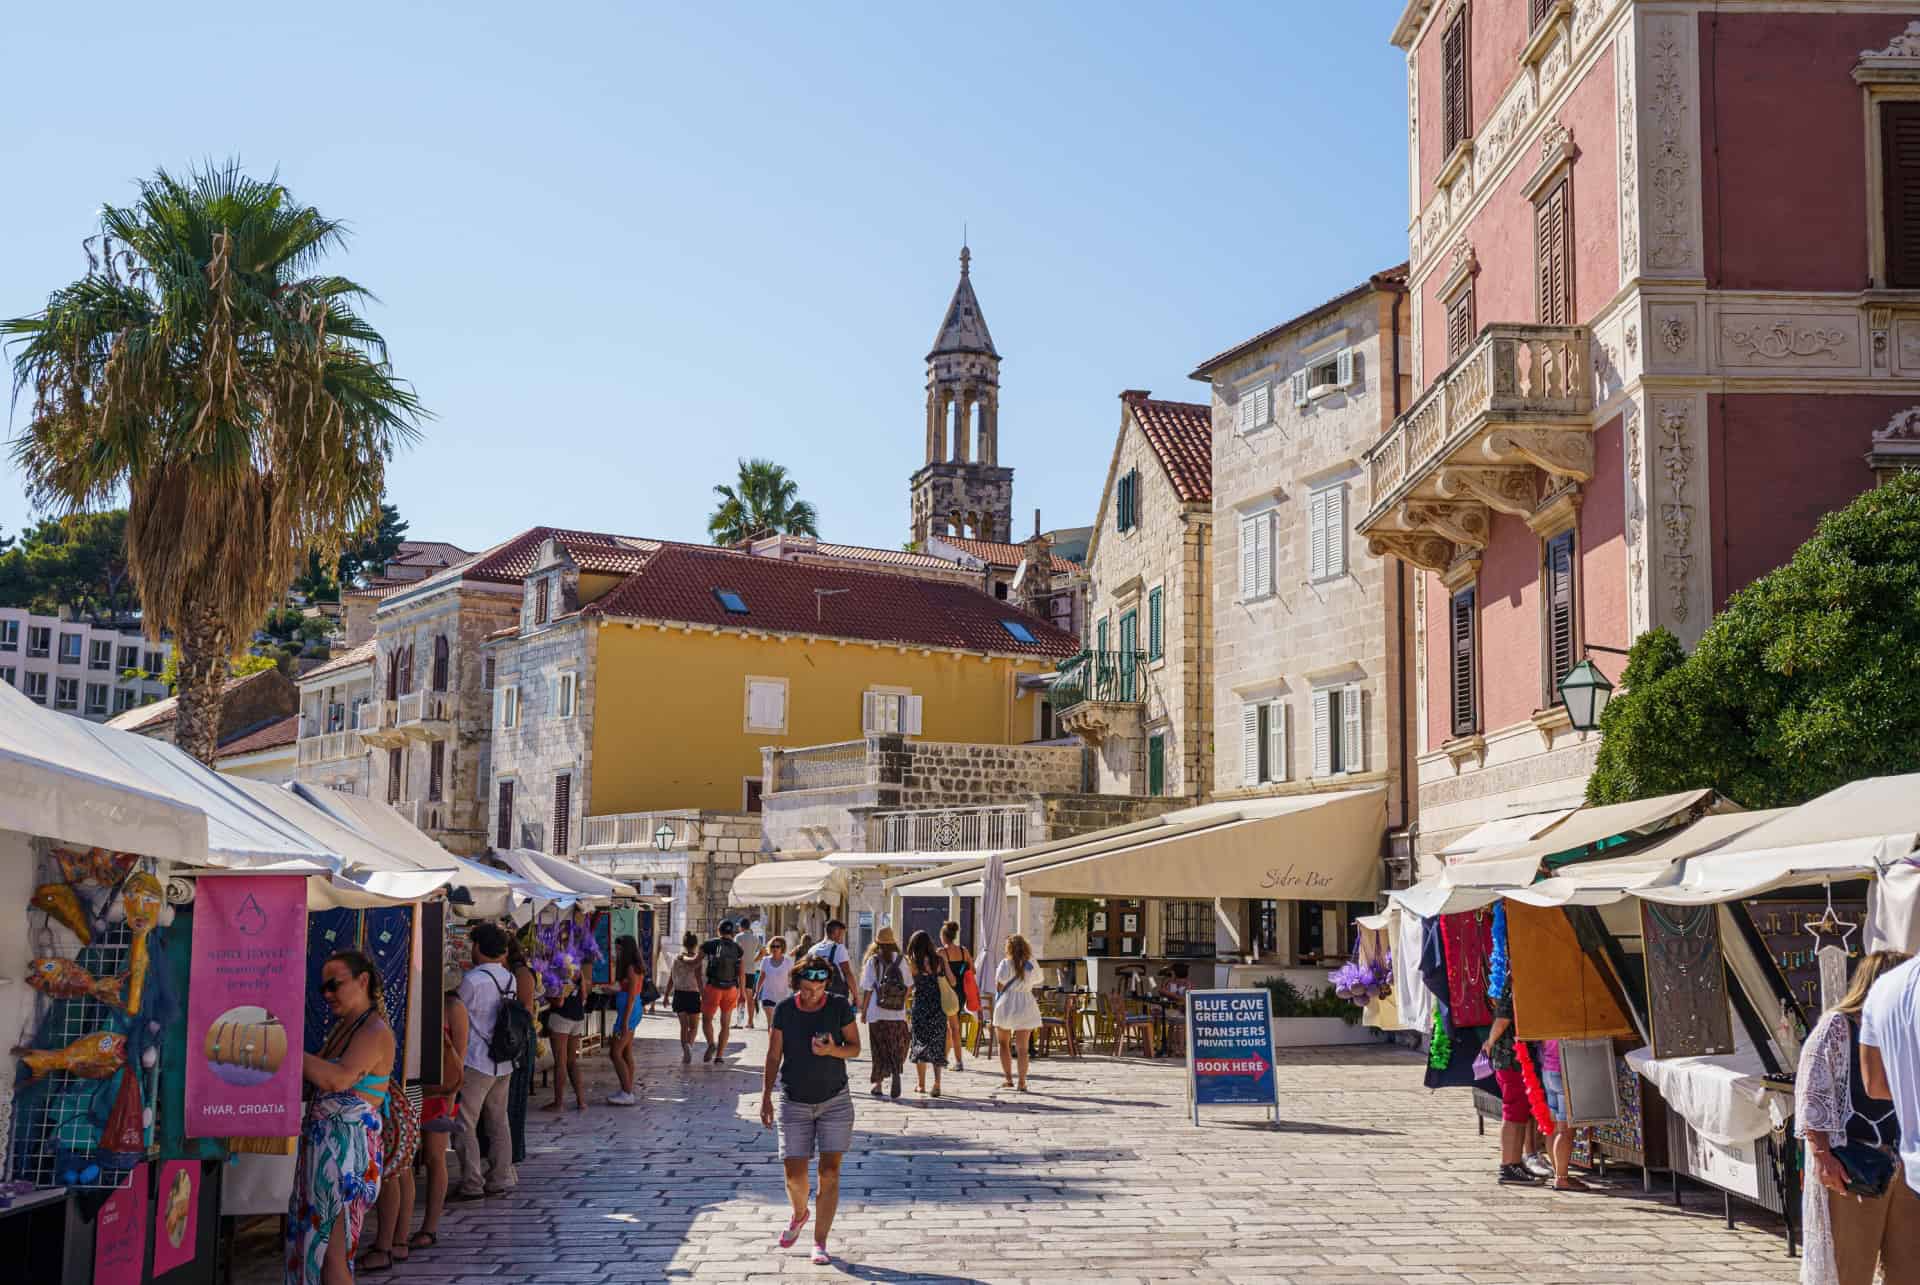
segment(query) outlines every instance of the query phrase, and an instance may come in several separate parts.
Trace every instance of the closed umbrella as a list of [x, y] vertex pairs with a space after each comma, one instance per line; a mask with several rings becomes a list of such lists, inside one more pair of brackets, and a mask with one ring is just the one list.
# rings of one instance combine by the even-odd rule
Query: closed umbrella
[[982, 891], [975, 956], [983, 998], [990, 990], [997, 962], [1001, 956], [1005, 932], [1006, 879], [1003, 854], [995, 852], [987, 858], [982, 878]]

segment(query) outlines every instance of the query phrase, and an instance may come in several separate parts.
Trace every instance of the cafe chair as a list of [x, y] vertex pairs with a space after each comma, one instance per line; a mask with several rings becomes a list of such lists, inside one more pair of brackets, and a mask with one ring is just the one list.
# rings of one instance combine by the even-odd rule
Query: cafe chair
[[1143, 1055], [1150, 1057], [1154, 1055], [1154, 1017], [1148, 1012], [1130, 1011], [1128, 998], [1118, 993], [1109, 993], [1105, 997], [1114, 1031], [1113, 1054], [1117, 1056], [1124, 1054], [1128, 1040], [1137, 1038]]
[[1043, 1023], [1038, 1033], [1038, 1050], [1043, 1055], [1051, 1051], [1055, 1040], [1059, 1040], [1069, 1056], [1079, 1057], [1079, 1047], [1076, 1029], [1075, 998], [1070, 994], [1055, 991], [1042, 994], [1039, 999]]

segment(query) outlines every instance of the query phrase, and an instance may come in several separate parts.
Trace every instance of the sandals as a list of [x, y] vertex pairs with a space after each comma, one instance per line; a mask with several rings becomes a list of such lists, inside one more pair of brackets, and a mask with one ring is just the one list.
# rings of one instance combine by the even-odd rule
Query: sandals
[[[368, 1250], [360, 1256], [355, 1265], [355, 1273], [376, 1274], [391, 1270], [396, 1261], [389, 1251], [377, 1248]], [[373, 1261], [376, 1257], [386, 1260], [376, 1265]]]
[[413, 1234], [408, 1241], [409, 1250], [423, 1250], [437, 1247], [437, 1234], [431, 1231], [421, 1230]]
[[803, 1211], [800, 1215], [792, 1220], [778, 1239], [779, 1247], [783, 1249], [791, 1248], [797, 1239], [800, 1231], [808, 1220], [809, 1211]]
[[1564, 1186], [1557, 1183], [1553, 1184], [1552, 1189], [1559, 1192], [1588, 1192], [1593, 1189], [1589, 1185], [1577, 1177], [1569, 1175], [1565, 1181]]
[[813, 1247], [809, 1261], [814, 1265], [825, 1266], [831, 1265], [833, 1260], [824, 1245], [816, 1243]]

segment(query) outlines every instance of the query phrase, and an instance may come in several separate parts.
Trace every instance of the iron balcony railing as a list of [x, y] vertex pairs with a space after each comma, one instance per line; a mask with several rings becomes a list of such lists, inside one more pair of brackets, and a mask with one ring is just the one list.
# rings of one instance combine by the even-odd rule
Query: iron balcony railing
[[1085, 702], [1131, 703], [1141, 700], [1141, 671], [1149, 658], [1145, 652], [1099, 651], [1083, 651], [1060, 666], [1051, 690], [1051, 703], [1056, 713]]

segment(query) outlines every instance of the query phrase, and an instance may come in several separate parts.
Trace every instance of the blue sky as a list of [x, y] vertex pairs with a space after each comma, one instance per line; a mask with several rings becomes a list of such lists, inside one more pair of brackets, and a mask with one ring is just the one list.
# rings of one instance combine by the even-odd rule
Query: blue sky
[[[1405, 258], [1405, 63], [1387, 41], [1398, 0], [1235, 4], [779, 5], [763, 4], [359, 5], [29, 5], [9, 15], [0, 71], [17, 109], [0, 139], [12, 195], [0, 224], [0, 315], [29, 313], [84, 267], [79, 245], [101, 203], [128, 199], [136, 176], [228, 154], [281, 175], [299, 198], [351, 223], [355, 239], [338, 268], [379, 293], [373, 318], [436, 419], [389, 471], [389, 495], [417, 534], [478, 548], [534, 523], [703, 540], [712, 483], [730, 479], [738, 456], [767, 455], [787, 464], [834, 539], [896, 547], [908, 535], [907, 476], [922, 463], [924, 358], [954, 284], [962, 221], [969, 227], [980, 301], [1002, 356], [1001, 463], [1014, 466], [1017, 535], [1040, 506], [1050, 527], [1092, 521], [1125, 387], [1199, 401], [1194, 363]], [[28, 516], [19, 477], [0, 464], [0, 527], [14, 532]]]

